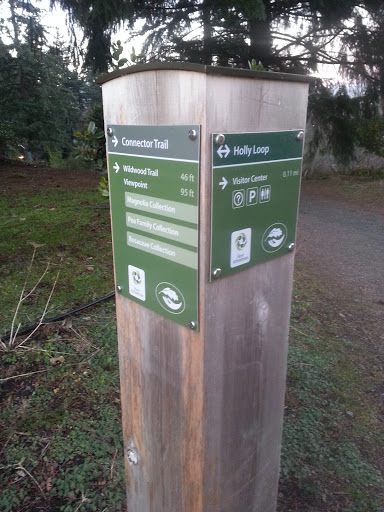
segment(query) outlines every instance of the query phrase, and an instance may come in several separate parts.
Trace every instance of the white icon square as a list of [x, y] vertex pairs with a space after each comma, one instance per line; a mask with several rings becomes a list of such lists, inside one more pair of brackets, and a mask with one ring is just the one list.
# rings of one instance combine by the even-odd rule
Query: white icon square
[[233, 191], [232, 196], [232, 206], [234, 209], [237, 208], [243, 207], [245, 204], [245, 190], [243, 189], [239, 189], [241, 190], [237, 190]]
[[128, 265], [128, 274], [129, 294], [143, 301], [147, 300], [146, 299], [145, 276], [145, 271], [132, 265]]
[[265, 185], [267, 186], [262, 186], [260, 187], [259, 202], [262, 203], [269, 202], [271, 198], [271, 186], [269, 185]]
[[257, 204], [258, 200], [258, 187], [253, 187], [255, 188], [248, 188], [247, 191], [247, 206], [249, 206]]
[[251, 255], [251, 235], [252, 231], [251, 228], [248, 228], [236, 231], [231, 234], [231, 251], [230, 264], [231, 268], [246, 264], [250, 261]]

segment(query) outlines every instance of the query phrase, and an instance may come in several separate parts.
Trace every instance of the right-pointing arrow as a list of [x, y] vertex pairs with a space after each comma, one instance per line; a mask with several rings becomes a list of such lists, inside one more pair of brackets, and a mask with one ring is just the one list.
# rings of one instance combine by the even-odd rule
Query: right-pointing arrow
[[224, 190], [226, 186], [228, 183], [228, 182], [225, 177], [222, 177], [222, 181], [220, 182], [219, 183], [220, 187], [221, 185], [222, 190]]
[[118, 172], [120, 169], [120, 168], [117, 162], [115, 162], [115, 166], [114, 164], [113, 169], [115, 169], [115, 172], [118, 173]]
[[230, 149], [227, 144], [225, 146], [221, 145], [217, 151], [217, 152], [221, 159], [222, 157], [227, 158], [230, 152]]
[[112, 141], [114, 145], [115, 148], [118, 143], [118, 140], [116, 136], [116, 134], [113, 139], [112, 140]]

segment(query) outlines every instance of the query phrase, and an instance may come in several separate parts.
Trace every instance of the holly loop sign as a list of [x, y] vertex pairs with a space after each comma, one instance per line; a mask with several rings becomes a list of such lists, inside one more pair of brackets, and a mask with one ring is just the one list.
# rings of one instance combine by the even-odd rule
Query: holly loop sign
[[232, 274], [290, 252], [289, 247], [295, 239], [303, 145], [302, 130], [291, 130], [279, 132], [212, 134], [212, 208], [211, 231], [211, 278], [217, 278], [216, 270], [220, 269], [220, 277]]

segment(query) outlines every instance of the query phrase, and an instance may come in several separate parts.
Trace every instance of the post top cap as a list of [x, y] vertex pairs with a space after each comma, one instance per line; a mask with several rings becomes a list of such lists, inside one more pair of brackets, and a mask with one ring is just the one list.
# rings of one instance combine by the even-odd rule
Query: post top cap
[[255, 79], [273, 80], [295, 82], [303, 82], [310, 83], [316, 78], [305, 75], [292, 74], [268, 71], [258, 71], [246, 69], [215, 66], [210, 66], [202, 64], [179, 62], [152, 62], [150, 63], [135, 65], [120, 69], [104, 75], [97, 79], [96, 83], [101, 85], [116, 78], [136, 73], [150, 71], [171, 70], [195, 72], [221, 76], [236, 77]]

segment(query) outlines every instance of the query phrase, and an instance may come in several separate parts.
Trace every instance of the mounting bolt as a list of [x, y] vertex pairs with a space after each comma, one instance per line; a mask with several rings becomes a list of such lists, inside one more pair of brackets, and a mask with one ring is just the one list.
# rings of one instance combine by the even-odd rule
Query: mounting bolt
[[216, 145], [223, 145], [225, 142], [225, 135], [223, 134], [219, 134], [215, 137], [215, 141]]
[[289, 252], [293, 252], [295, 248], [295, 244], [294, 243], [290, 243], [292, 244], [289, 244], [288, 248]]
[[302, 131], [300, 131], [297, 135], [296, 139], [299, 141], [302, 141], [304, 138], [304, 132]]
[[118, 293], [121, 293], [122, 291], [122, 286], [121, 285], [117, 285], [117, 287], [116, 288]]
[[127, 454], [127, 458], [130, 465], [137, 465], [138, 461], [138, 455], [136, 451], [131, 448], [128, 448], [126, 454]]
[[196, 130], [192, 129], [190, 131], [189, 129], [188, 135], [191, 140], [196, 140], [197, 136], [197, 134]]
[[196, 323], [195, 321], [191, 321], [188, 323], [188, 327], [192, 330], [195, 330], [196, 328]]
[[221, 276], [222, 270], [223, 269], [217, 268], [213, 271], [213, 276], [216, 280], [217, 279]]
[[113, 134], [113, 130], [110, 126], [108, 129], [107, 127], [107, 135], [111, 137]]

